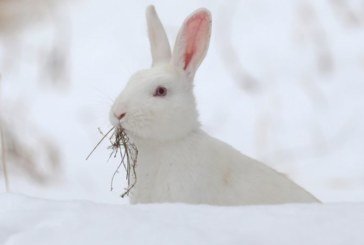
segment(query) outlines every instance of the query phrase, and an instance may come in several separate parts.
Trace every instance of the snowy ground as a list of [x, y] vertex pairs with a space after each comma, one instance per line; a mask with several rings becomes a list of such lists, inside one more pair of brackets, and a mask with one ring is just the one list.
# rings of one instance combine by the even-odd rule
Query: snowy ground
[[303, 244], [318, 245], [360, 245], [364, 243], [363, 229], [364, 225], [364, 204], [333, 204], [291, 205], [231, 207], [194, 206], [178, 204], [148, 205], [138, 205], [134, 206], [126, 205], [99, 204], [83, 201], [49, 201], [42, 199], [35, 199], [19, 195], [1, 194], [0, 199], [0, 245], [49, 245], [83, 244], [94, 245], [105, 244], [109, 245], [124, 244], [241, 244], [299, 245]]

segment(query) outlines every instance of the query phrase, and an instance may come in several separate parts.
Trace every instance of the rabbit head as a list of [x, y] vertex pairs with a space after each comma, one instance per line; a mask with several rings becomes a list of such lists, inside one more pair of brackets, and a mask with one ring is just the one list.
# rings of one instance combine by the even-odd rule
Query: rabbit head
[[172, 52], [164, 29], [153, 6], [148, 6], [146, 13], [148, 32], [152, 57], [152, 68], [139, 71], [132, 75], [125, 88], [116, 99], [110, 111], [110, 121], [115, 126], [121, 126], [132, 136], [144, 139], [149, 139], [168, 140], [182, 137], [199, 127], [198, 114], [193, 93], [193, 81], [195, 73], [205, 56], [208, 48], [211, 30], [211, 16], [208, 10], [204, 9], [200, 9], [191, 14], [184, 22], [179, 32]]

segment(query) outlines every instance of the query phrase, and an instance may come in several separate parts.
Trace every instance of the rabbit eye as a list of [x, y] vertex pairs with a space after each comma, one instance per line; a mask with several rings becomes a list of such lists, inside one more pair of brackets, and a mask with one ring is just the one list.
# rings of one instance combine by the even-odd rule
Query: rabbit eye
[[162, 97], [166, 95], [167, 93], [167, 89], [165, 87], [159, 86], [158, 86], [155, 91], [153, 95], [154, 96]]

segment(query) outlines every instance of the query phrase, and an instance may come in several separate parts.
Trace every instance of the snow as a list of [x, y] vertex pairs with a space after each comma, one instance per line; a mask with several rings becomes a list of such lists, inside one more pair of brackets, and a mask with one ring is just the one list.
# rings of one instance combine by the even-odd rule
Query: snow
[[0, 244], [7, 245], [48, 245], [83, 244], [94, 245], [105, 244], [110, 245], [119, 244], [243, 244], [298, 245], [302, 244], [339, 245], [346, 244], [355, 245], [364, 243], [363, 229], [364, 225], [364, 203], [328, 204], [291, 204], [271, 206], [219, 207], [201, 205], [169, 204], [139, 205], [122, 205], [100, 204], [87, 201], [54, 201], [27, 197], [23, 195], [7, 194], [1, 194], [0, 199]]

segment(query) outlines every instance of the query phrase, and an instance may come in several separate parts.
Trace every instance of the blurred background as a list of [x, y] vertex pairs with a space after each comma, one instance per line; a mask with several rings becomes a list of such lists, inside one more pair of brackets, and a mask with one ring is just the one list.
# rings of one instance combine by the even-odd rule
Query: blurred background
[[260, 160], [287, 175], [325, 202], [364, 201], [364, 0], [358, 0], [234, 0], [225, 1], [185, 0], [176, 8], [176, 2], [164, 0], [147, 1], [47, 0], [0, 0], [0, 100], [1, 156], [0, 186], [1, 192], [9, 191], [39, 197], [61, 199], [86, 199], [100, 202], [126, 203], [119, 197], [126, 185], [122, 171], [116, 178], [114, 191], [110, 193], [110, 180], [118, 164], [118, 159], [108, 159], [107, 141], [103, 143], [88, 161], [84, 159], [101, 137], [98, 128], [105, 132], [109, 130], [108, 112], [113, 100], [125, 85], [130, 75], [139, 69], [149, 67], [151, 63], [144, 13], [147, 5], [154, 3], [172, 44], [180, 26], [186, 16], [199, 7], [207, 7], [213, 14], [213, 31], [209, 52], [195, 79], [195, 92], [204, 129], [214, 136], [226, 141], [245, 154]]

